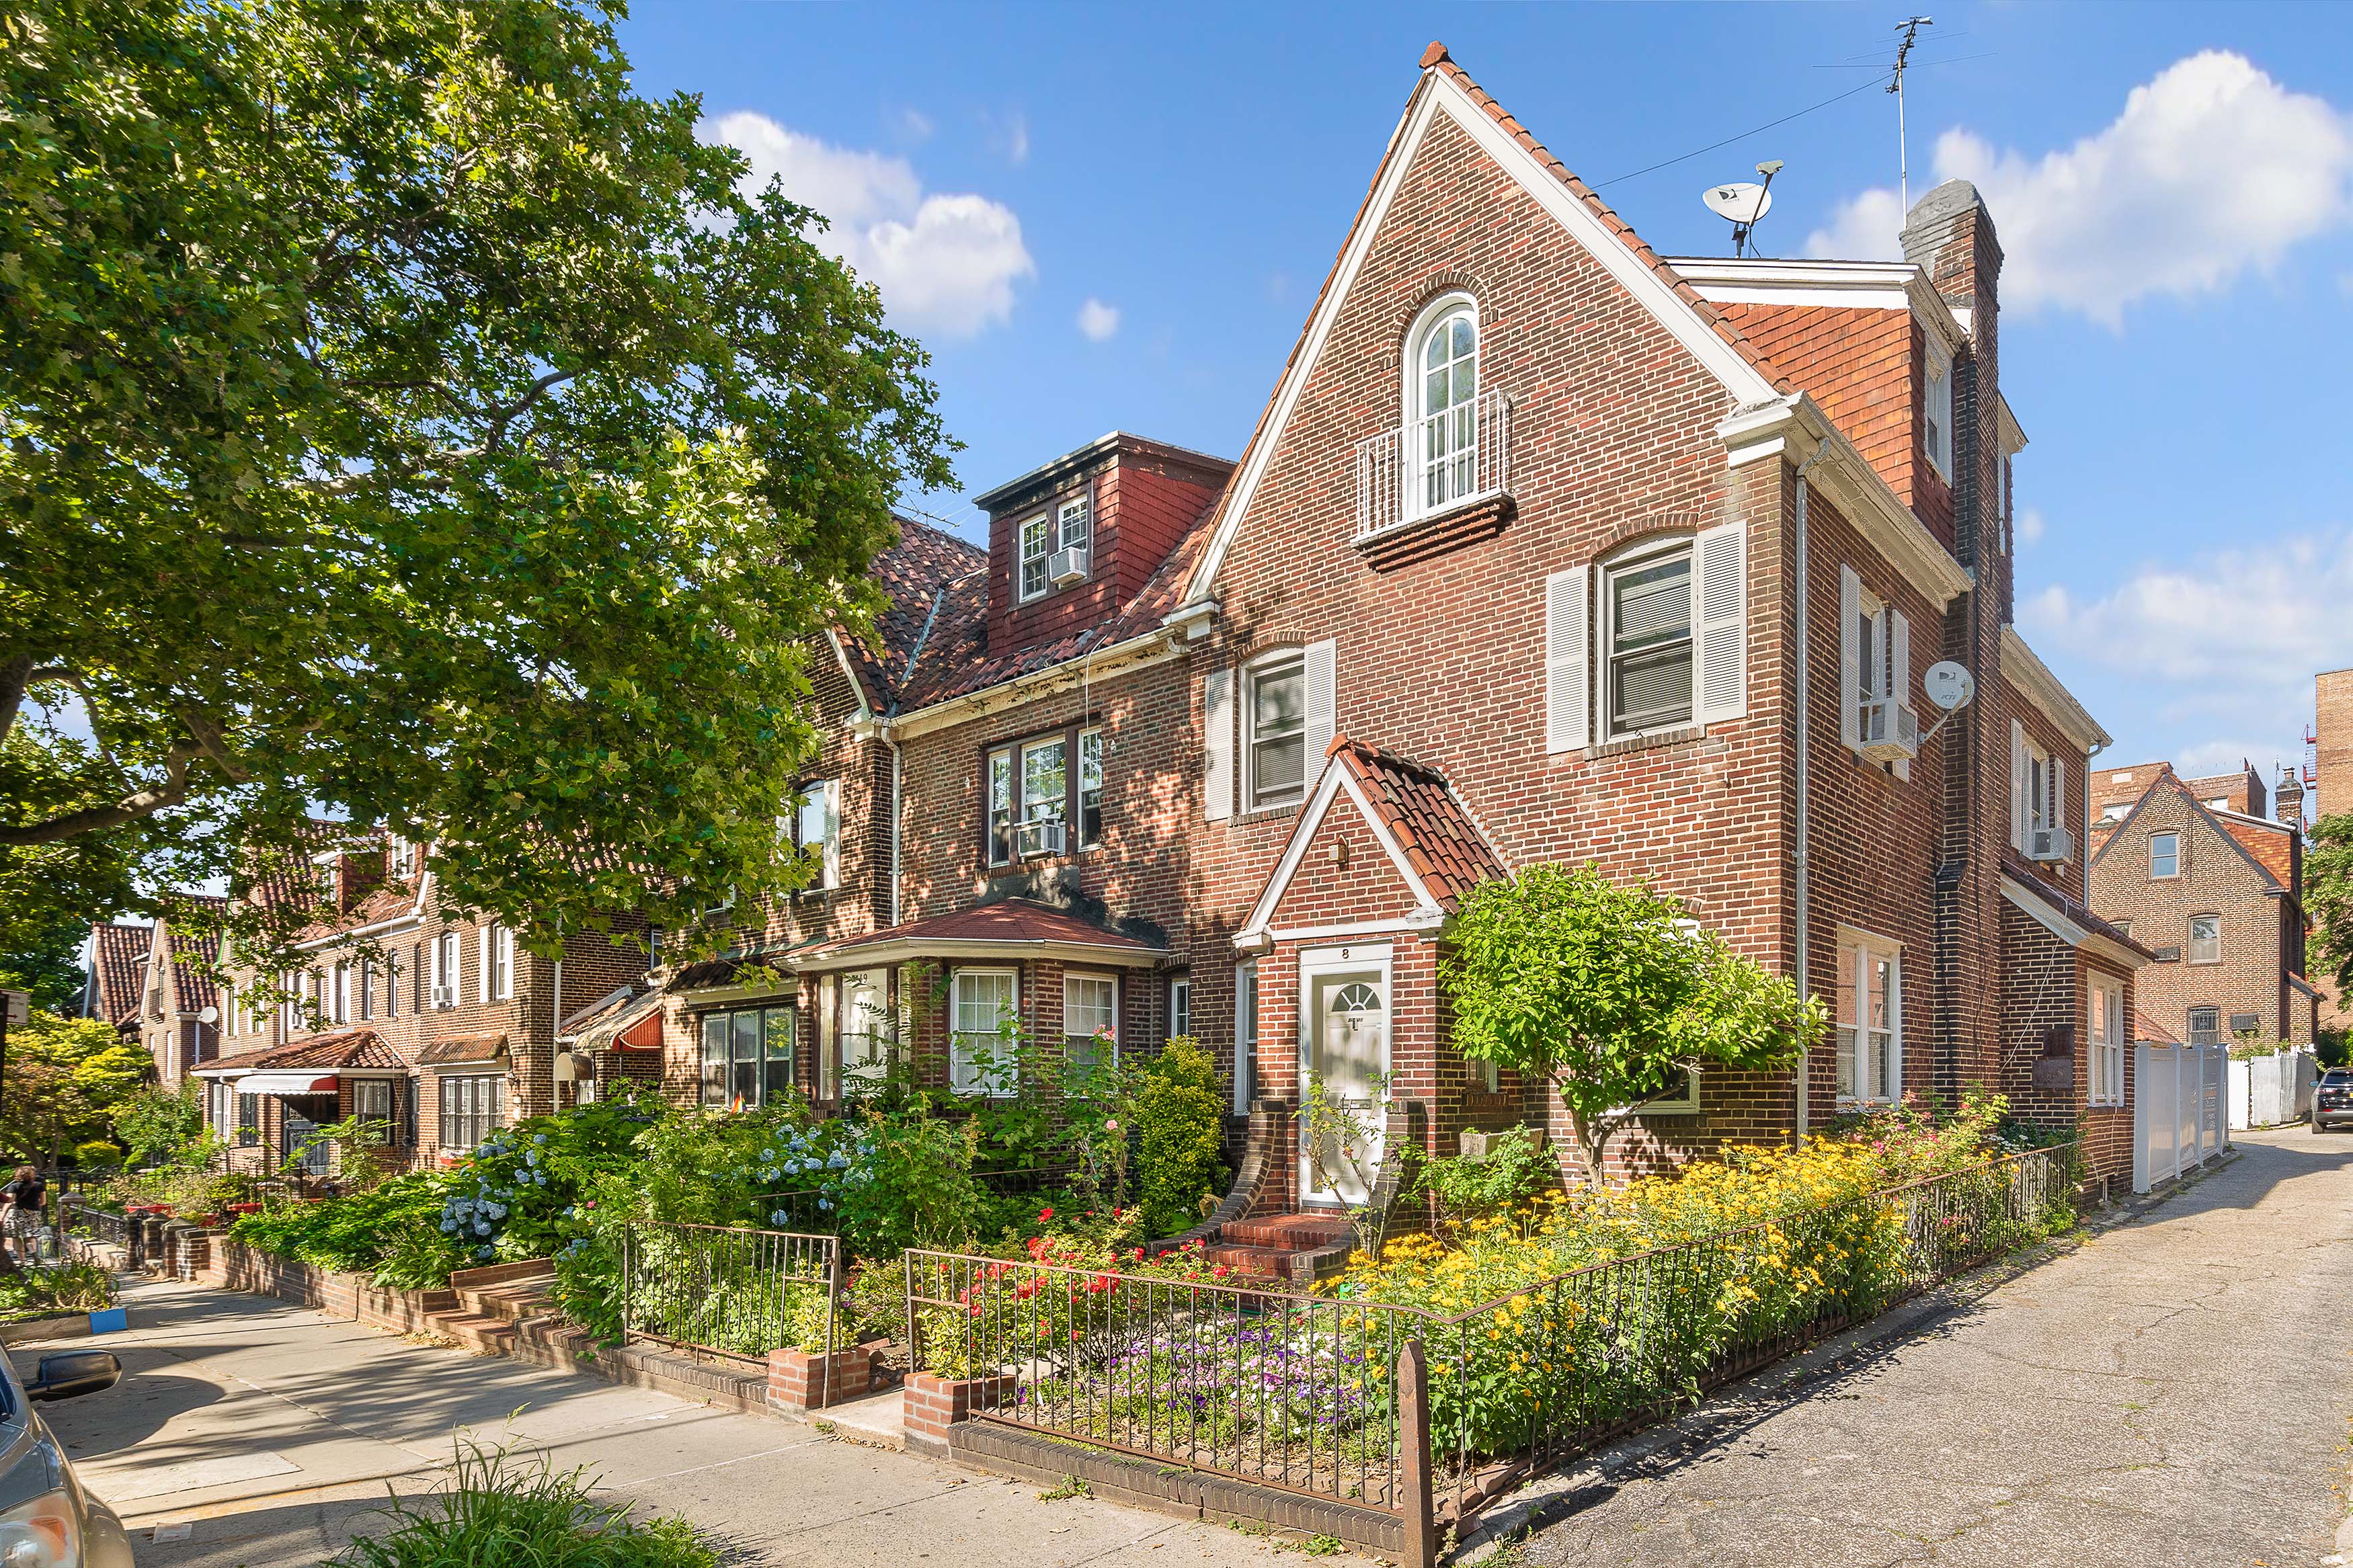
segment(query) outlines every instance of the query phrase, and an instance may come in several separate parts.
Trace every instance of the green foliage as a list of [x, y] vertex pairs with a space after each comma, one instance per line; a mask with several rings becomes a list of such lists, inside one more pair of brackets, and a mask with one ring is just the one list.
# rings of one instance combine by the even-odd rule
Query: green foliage
[[114, 1109], [131, 1098], [152, 1073], [152, 1060], [135, 1042], [127, 1042], [106, 1022], [35, 1010], [27, 1023], [8, 1030], [4, 1075], [0, 1075], [0, 1154], [54, 1162], [71, 1144], [102, 1134]]
[[58, 1314], [102, 1310], [116, 1304], [117, 1295], [112, 1276], [100, 1266], [83, 1261], [0, 1273], [0, 1319], [34, 1319]]
[[719, 1568], [722, 1555], [683, 1519], [638, 1517], [630, 1502], [607, 1500], [593, 1491], [594, 1480], [583, 1468], [557, 1472], [544, 1457], [520, 1459], [508, 1448], [490, 1448], [463, 1436], [457, 1440], [455, 1462], [439, 1489], [417, 1505], [396, 1501], [382, 1510], [383, 1531], [355, 1532], [348, 1546], [329, 1561], [331, 1568]]
[[[740, 152], [698, 135], [699, 100], [638, 97], [607, 9], [545, 0], [262, 0], [237, 5], [30, 0], [0, 21], [0, 911], [28, 891], [36, 922], [120, 907], [136, 881], [176, 887], [307, 853], [313, 805], [430, 843], [444, 900], [496, 914], [540, 944], [642, 905], [688, 949], [715, 888], [754, 900], [803, 880], [806, 859], [776, 854], [776, 829], [815, 742], [806, 651], [828, 626], [870, 620], [869, 561], [892, 540], [893, 495], [953, 482], [922, 349], [885, 326], [881, 299], [818, 243], [815, 215], [753, 181]], [[225, 910], [263, 970], [309, 913], [292, 900]], [[99, 743], [33, 716], [75, 700]]]
[[2319, 817], [2310, 833], [2309, 847], [2304, 857], [2302, 902], [2312, 925], [2309, 960], [2316, 972], [2331, 973], [2340, 990], [2353, 989], [2353, 813]]
[[84, 1173], [94, 1173], [120, 1166], [123, 1163], [124, 1151], [110, 1140], [93, 1139], [77, 1144], [72, 1152], [72, 1158], [77, 1168]]
[[114, 1136], [125, 1145], [132, 1163], [170, 1165], [180, 1162], [196, 1151], [206, 1137], [198, 1080], [187, 1079], [175, 1089], [150, 1084], [133, 1090], [113, 1108], [111, 1119]]
[[1646, 885], [1618, 887], [1590, 867], [1533, 866], [1514, 878], [1483, 883], [1466, 895], [1441, 959], [1440, 978], [1455, 1007], [1454, 1043], [1468, 1058], [1491, 1061], [1554, 1088], [1567, 1107], [1592, 1186], [1599, 1187], [1603, 1149], [1629, 1107], [1672, 1091], [1685, 1066], [1710, 1063], [1754, 1071], [1783, 1068], [1826, 1034], [1826, 1016], [1818, 999], [1800, 999], [1797, 986], [1733, 951], [1715, 933], [1679, 927], [1683, 907]]
[[402, 1237], [418, 1233], [435, 1235], [447, 1200], [448, 1178], [436, 1172], [398, 1176], [368, 1190], [315, 1202], [280, 1202], [233, 1220], [228, 1234], [236, 1241], [331, 1272], [373, 1271]]
[[1559, 1167], [1556, 1159], [1540, 1144], [1533, 1129], [1515, 1125], [1492, 1140], [1484, 1158], [1475, 1160], [1464, 1155], [1429, 1157], [1417, 1145], [1408, 1144], [1404, 1152], [1414, 1166], [1407, 1195], [1428, 1197], [1436, 1203], [1441, 1225], [1451, 1230], [1511, 1211], [1559, 1185]]
[[[79, 886], [69, 862], [80, 858], [61, 847], [48, 847], [53, 853], [40, 857], [19, 855], [0, 847], [0, 986], [29, 992], [32, 1006], [64, 1013], [79, 1006], [86, 981], [80, 952], [92, 923], [128, 905], [128, 888], [98, 890]], [[9, 748], [0, 743], [0, 776], [5, 774]]]
[[1189, 1038], [1175, 1038], [1142, 1069], [1134, 1111], [1138, 1130], [1137, 1157], [1139, 1229], [1153, 1238], [1175, 1235], [1200, 1223], [1202, 1198], [1223, 1193], [1228, 1174], [1222, 1160], [1225, 1095], [1213, 1057]]

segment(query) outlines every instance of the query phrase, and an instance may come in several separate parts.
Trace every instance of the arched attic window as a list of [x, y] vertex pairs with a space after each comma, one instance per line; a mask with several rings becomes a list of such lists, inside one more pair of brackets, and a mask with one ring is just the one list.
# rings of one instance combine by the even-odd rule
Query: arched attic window
[[1479, 431], [1479, 321], [1476, 304], [1467, 294], [1444, 295], [1425, 309], [1409, 337], [1405, 377], [1409, 513], [1427, 514], [1482, 490]]

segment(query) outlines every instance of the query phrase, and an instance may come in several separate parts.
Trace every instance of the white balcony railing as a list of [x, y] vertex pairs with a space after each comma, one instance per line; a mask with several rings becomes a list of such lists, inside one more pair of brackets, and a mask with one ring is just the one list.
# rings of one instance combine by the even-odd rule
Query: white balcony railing
[[1473, 501], [1506, 493], [1509, 484], [1509, 399], [1500, 388], [1490, 388], [1471, 401], [1360, 441], [1356, 446], [1357, 535], [1359, 541]]

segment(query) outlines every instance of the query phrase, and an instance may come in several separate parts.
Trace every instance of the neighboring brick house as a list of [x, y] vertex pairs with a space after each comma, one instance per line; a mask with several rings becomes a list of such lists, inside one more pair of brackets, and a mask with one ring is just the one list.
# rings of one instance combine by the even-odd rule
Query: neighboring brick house
[[157, 925], [106, 923], [91, 927], [90, 953], [79, 1016], [105, 1021], [129, 1038], [142, 1037], [149, 975], [156, 942]]
[[566, 936], [561, 960], [541, 958], [522, 946], [508, 927], [441, 910], [423, 846], [358, 833], [314, 854], [310, 882], [266, 878], [241, 896], [301, 902], [314, 917], [296, 939], [309, 967], [282, 980], [301, 1000], [266, 1003], [252, 968], [227, 959], [219, 1056], [195, 1069], [206, 1085], [206, 1122], [231, 1145], [233, 1166], [274, 1168], [316, 1128], [357, 1115], [389, 1126], [387, 1161], [408, 1164], [470, 1149], [490, 1130], [573, 1099], [573, 1086], [557, 1082], [557, 1026], [583, 1005], [642, 982], [646, 959], [620, 917], [621, 943], [598, 931]]
[[[220, 1035], [216, 989], [212, 968], [219, 948], [216, 935], [191, 935], [161, 920], [154, 922], [153, 942], [144, 961], [146, 977], [142, 996], [141, 1040], [153, 1060], [158, 1082], [175, 1087], [196, 1068], [218, 1055]], [[183, 895], [184, 901], [198, 901], [195, 895]]]
[[2102, 805], [2092, 875], [2093, 906], [2154, 952], [2158, 961], [2143, 972], [2138, 1008], [2172, 1036], [2192, 1044], [2224, 1042], [2244, 1033], [2306, 1046], [2315, 1042], [2319, 993], [2306, 975], [2306, 922], [2302, 902], [2301, 784], [2284, 777], [2278, 794], [2282, 821], [2260, 815], [2268, 795], [2253, 766], [2216, 778], [2181, 779], [2166, 762], [2103, 771], [2093, 782]]
[[[1709, 1073], [1619, 1141], [1628, 1169], [1823, 1124], [1840, 1110], [1911, 1092], [2005, 1089], [2027, 1114], [2088, 1132], [2101, 1170], [2129, 1166], [2130, 1079], [2123, 1044], [2143, 950], [2085, 908], [2086, 760], [2107, 739], [2010, 626], [2010, 459], [2025, 443], [1996, 380], [2000, 247], [1973, 189], [1948, 182], [1913, 210], [1903, 264], [1662, 260], [1434, 47], [1356, 224], [1239, 467], [1116, 433], [984, 494], [991, 550], [942, 591], [898, 680], [871, 685], [841, 732], [896, 749], [894, 919], [858, 934], [768, 942], [813, 1017], [795, 1037], [819, 1087], [885, 1025], [937, 1076], [967, 1087], [979, 1047], [1008, 1021], [1050, 1042], [1113, 1034], [1123, 1049], [1189, 1032], [1215, 1050], [1262, 1147], [1261, 1209], [1312, 1197], [1290, 1120], [1306, 1062], [1343, 1089], [1387, 1068], [1414, 1136], [1448, 1149], [1457, 1130], [1556, 1114], [1547, 1096], [1454, 1054], [1434, 975], [1446, 918], [1469, 880], [1536, 862], [1595, 862], [1614, 878], [1651, 878], [1736, 945], [1831, 1002], [1840, 1028], [1799, 1076]], [[1971, 674], [1977, 699], [1938, 724], [1925, 682], [1940, 658]], [[703, 1037], [672, 1029], [674, 1058]]]
[[[2353, 812], [2353, 668], [2319, 673], [2316, 679], [2316, 717], [2312, 788], [2316, 820]], [[2323, 996], [2318, 1011], [2319, 1028], [2339, 1036], [2353, 1026], [2353, 1009], [2348, 1008], [2330, 974], [2313, 977]]]

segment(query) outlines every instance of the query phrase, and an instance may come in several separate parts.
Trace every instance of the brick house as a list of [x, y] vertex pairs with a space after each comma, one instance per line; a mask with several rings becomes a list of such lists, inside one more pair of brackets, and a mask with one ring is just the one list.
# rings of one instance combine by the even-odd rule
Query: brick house
[[[574, 1072], [558, 1073], [557, 1026], [586, 1005], [642, 983], [646, 959], [619, 920], [622, 942], [596, 931], [566, 936], [560, 959], [543, 958], [523, 948], [507, 927], [440, 908], [422, 846], [366, 833], [340, 837], [310, 858], [311, 879], [262, 878], [241, 897], [300, 902], [315, 916], [297, 939], [310, 966], [281, 980], [301, 1000], [265, 1003], [253, 971], [230, 953], [224, 963], [220, 1054], [194, 1069], [206, 1085], [206, 1124], [230, 1144], [233, 1167], [275, 1169], [315, 1128], [356, 1116], [388, 1124], [387, 1161], [408, 1165], [470, 1149], [489, 1130], [572, 1100]], [[607, 1074], [629, 1070], [612, 1058]]]
[[2192, 1044], [2214, 1044], [2245, 1033], [2307, 1047], [2315, 1041], [2320, 994], [2306, 975], [2306, 922], [2302, 902], [2301, 784], [2291, 774], [2283, 775], [2278, 791], [2279, 819], [2263, 815], [2269, 797], [2260, 774], [2250, 765], [2231, 775], [2184, 780], [2166, 762], [2104, 771], [2093, 778], [2099, 810], [2092, 867], [2093, 906], [2153, 952], [2157, 961], [2143, 972], [2139, 1008], [2169, 1035]]
[[[889, 755], [897, 769], [879, 832], [843, 805], [839, 832], [873, 844], [845, 934], [766, 914], [759, 948], [783, 982], [744, 1003], [795, 1004], [796, 1065], [823, 1094], [850, 1062], [895, 1047], [966, 1089], [987, 1040], [1010, 1023], [1045, 1042], [1134, 1050], [1186, 1032], [1215, 1050], [1250, 1121], [1260, 1211], [1315, 1198], [1292, 1119], [1304, 1063], [1345, 1090], [1386, 1069], [1405, 1109], [1398, 1131], [1448, 1150], [1461, 1129], [1552, 1117], [1548, 1097], [1455, 1054], [1434, 977], [1447, 915], [1471, 881], [1535, 862], [1595, 862], [1614, 878], [1651, 877], [1739, 947], [1833, 1002], [1837, 1037], [1793, 1076], [1710, 1073], [1641, 1113], [1616, 1147], [1629, 1170], [1803, 1129], [1905, 1092], [2004, 1089], [2026, 1114], [2085, 1131], [2102, 1170], [2129, 1165], [2130, 1079], [2123, 1044], [2143, 950], [2086, 907], [2087, 756], [2108, 739], [2010, 626], [2011, 462], [2025, 438], [1997, 383], [1999, 243], [1974, 190], [1948, 183], [1914, 208], [1898, 264], [1662, 259], [1434, 47], [1345, 246], [1238, 466], [1116, 432], [981, 495], [991, 544], [938, 584], [922, 630], [825, 700], [845, 775]], [[673, 1005], [670, 1079], [692, 1082], [723, 1056], [709, 1005]], [[1947, 718], [1928, 701], [1928, 668], [1942, 658], [1972, 676], [1976, 699]], [[669, 979], [673, 994], [736, 978], [723, 968]]]
[[174, 930], [162, 919], [142, 925], [97, 924], [91, 928], [90, 959], [79, 1016], [105, 1020], [149, 1053], [157, 1083], [175, 1086], [196, 1066], [218, 1053], [218, 1022], [203, 1015], [217, 1006], [212, 971], [218, 940]]
[[108, 1022], [129, 1038], [142, 1037], [146, 1012], [146, 995], [156, 943], [157, 924], [101, 923], [91, 927], [90, 959], [79, 1016]]

